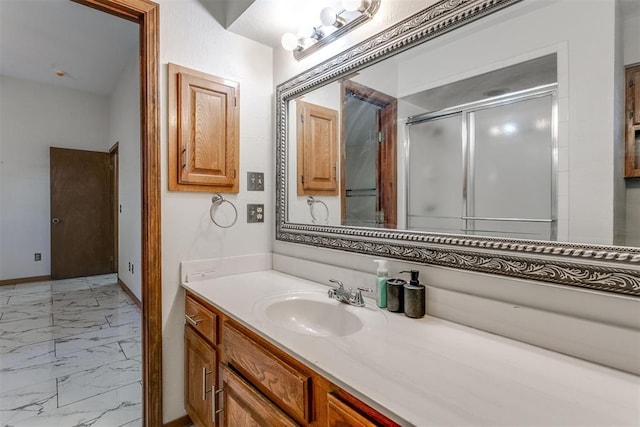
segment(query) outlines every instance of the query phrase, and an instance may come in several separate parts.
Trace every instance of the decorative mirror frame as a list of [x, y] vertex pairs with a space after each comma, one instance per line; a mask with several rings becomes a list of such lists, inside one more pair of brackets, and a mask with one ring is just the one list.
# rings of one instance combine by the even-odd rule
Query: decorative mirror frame
[[317, 87], [339, 79], [357, 70], [373, 64], [522, 0], [442, 0], [360, 43], [277, 86], [276, 94], [276, 240], [412, 262], [442, 266], [622, 294], [640, 296], [640, 248], [577, 244], [562, 242], [496, 238], [343, 226], [324, 226], [287, 223], [287, 182], [286, 171], [288, 126], [287, 121], [288, 101]]

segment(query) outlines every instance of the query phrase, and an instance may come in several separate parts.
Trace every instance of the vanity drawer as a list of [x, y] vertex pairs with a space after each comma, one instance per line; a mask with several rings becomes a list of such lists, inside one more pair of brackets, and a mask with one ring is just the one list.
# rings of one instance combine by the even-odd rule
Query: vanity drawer
[[185, 304], [185, 321], [201, 334], [208, 341], [213, 345], [217, 345], [217, 315], [205, 306], [196, 300], [191, 294], [187, 293]]
[[306, 422], [310, 422], [310, 401], [311, 379], [310, 375], [300, 371], [286, 363], [267, 349], [247, 337], [241, 332], [225, 322], [222, 326], [223, 350], [225, 361], [232, 366], [265, 395], [293, 417]]

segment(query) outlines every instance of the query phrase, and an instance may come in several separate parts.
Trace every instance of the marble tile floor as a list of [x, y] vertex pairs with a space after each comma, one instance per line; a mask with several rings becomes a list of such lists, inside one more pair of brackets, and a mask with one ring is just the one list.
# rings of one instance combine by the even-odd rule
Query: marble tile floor
[[127, 294], [118, 286], [116, 274], [62, 280], [0, 286], [0, 427], [65, 427], [80, 426], [129, 427], [142, 426], [141, 342], [141, 312]]

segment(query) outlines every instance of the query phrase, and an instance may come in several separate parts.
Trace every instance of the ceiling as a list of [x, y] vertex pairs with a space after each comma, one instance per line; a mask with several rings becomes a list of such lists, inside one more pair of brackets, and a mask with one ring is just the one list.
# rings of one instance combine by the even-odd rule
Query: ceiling
[[[138, 49], [138, 28], [137, 24], [103, 13], [67, 0], [0, 0], [0, 74], [30, 80], [108, 95], [113, 91], [118, 78], [130, 56]], [[340, 8], [340, 0], [198, 0], [221, 25], [230, 31], [274, 48], [280, 48], [280, 38], [285, 32], [301, 33], [319, 25], [319, 12], [325, 5]], [[621, 0], [623, 16], [627, 17], [639, 11], [638, 0]], [[66, 75], [61, 78], [56, 76], [55, 70], [63, 71]]]
[[[325, 7], [330, 6], [341, 10], [341, 0], [206, 0], [199, 0], [225, 28], [230, 31], [271, 47], [280, 48], [280, 40], [283, 34], [289, 32], [296, 34], [310, 34], [313, 27], [320, 25], [320, 11]], [[229, 2], [241, 2], [245, 10], [238, 15], [238, 5], [234, 11], [227, 8]]]
[[[67, 0], [0, 0], [0, 74], [21, 79], [57, 85], [84, 91], [107, 95], [111, 94], [124, 67], [138, 48], [138, 25], [133, 23]], [[63, 77], [56, 76], [56, 70], [64, 73]]]
[[446, 108], [457, 106], [491, 97], [519, 91], [557, 82], [557, 62], [556, 55], [552, 54], [486, 73], [404, 97], [403, 100], [419, 107], [426, 112], [439, 111]]

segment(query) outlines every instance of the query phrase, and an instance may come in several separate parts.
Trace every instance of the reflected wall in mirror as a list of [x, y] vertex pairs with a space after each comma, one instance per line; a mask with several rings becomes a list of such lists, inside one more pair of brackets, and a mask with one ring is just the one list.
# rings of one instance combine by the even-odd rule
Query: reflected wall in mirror
[[[639, 186], [623, 179], [625, 65], [640, 62], [640, 2], [633, 0], [493, 0], [469, 0], [461, 2], [441, 1], [279, 85], [276, 92], [276, 173], [276, 240], [427, 264], [640, 296], [640, 239], [634, 229], [640, 229]], [[337, 182], [338, 194], [298, 195], [297, 189], [296, 99], [337, 111], [339, 164], [318, 162], [318, 170]], [[363, 87], [395, 103], [395, 119], [381, 124], [381, 107], [370, 102], [366, 118], [353, 119], [348, 87]], [[329, 126], [318, 126], [318, 141], [327, 141]], [[396, 135], [395, 150], [385, 149], [389, 135]], [[429, 135], [428, 141], [417, 144], [413, 132]], [[357, 141], [346, 141], [353, 132]]]
[[[288, 163], [287, 221], [293, 223], [409, 230], [475, 236], [560, 241], [606, 245], [639, 245], [624, 236], [629, 224], [640, 224], [640, 211], [625, 213], [622, 147], [623, 67], [630, 61], [640, 61], [636, 38], [640, 38], [640, 29], [633, 25], [640, 16], [640, 2], [621, 1], [624, 14], [616, 14], [616, 1], [523, 1], [505, 10], [345, 76], [288, 100], [288, 141], [296, 141], [296, 99], [333, 109], [338, 117], [337, 141], [331, 149], [341, 153], [332, 168], [339, 192], [332, 194], [316, 194], [313, 201], [295, 192], [296, 164]], [[296, 158], [296, 143], [288, 143], [288, 159]]]

